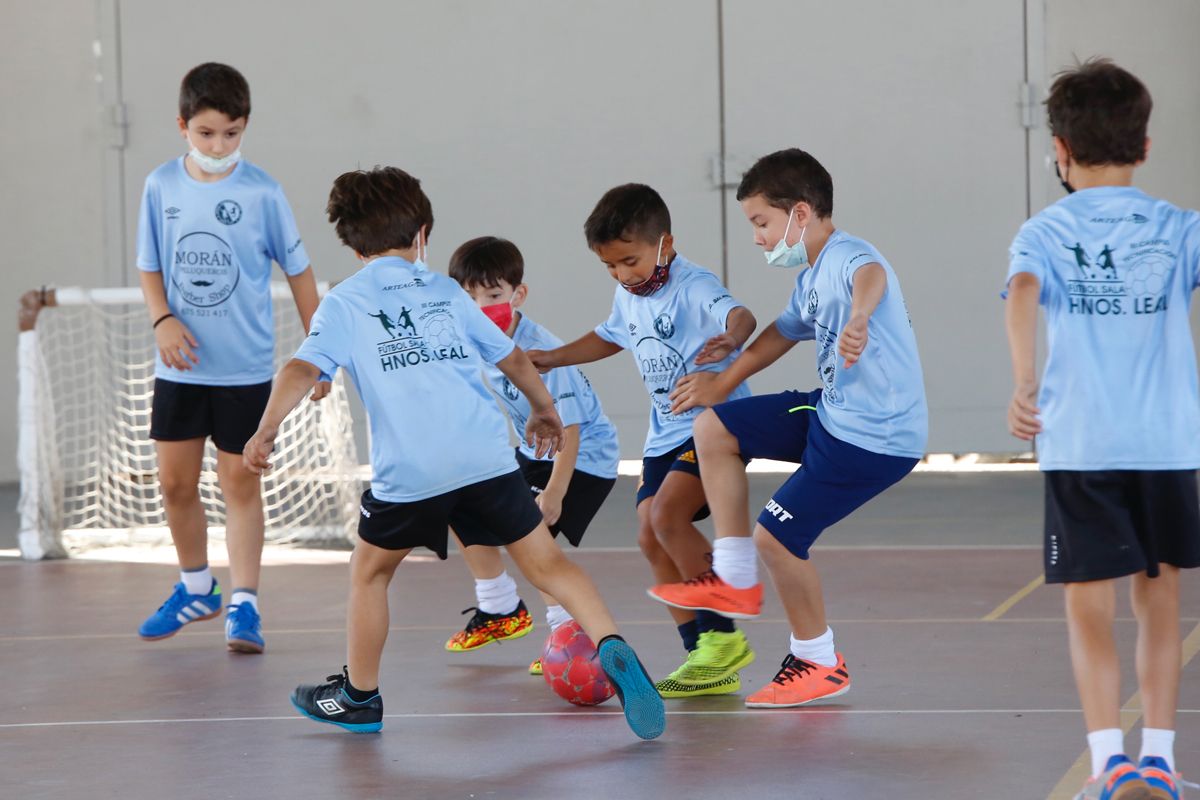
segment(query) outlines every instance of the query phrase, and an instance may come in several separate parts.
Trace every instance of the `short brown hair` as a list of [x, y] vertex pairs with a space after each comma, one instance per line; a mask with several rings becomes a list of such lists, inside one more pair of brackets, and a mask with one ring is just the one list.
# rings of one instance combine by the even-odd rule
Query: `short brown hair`
[[1082, 165], [1125, 165], [1138, 163], [1146, 157], [1145, 143], [1152, 102], [1151, 94], [1138, 78], [1106, 58], [1094, 58], [1058, 74], [1051, 87], [1046, 103], [1051, 133], [1065, 143], [1073, 160]]
[[425, 225], [427, 237], [433, 226], [433, 216], [430, 201], [421, 188], [420, 181], [399, 168], [378, 166], [369, 171], [358, 170], [340, 175], [333, 184], [326, 210], [340, 240], [361, 255], [370, 256], [392, 249], [404, 249], [412, 246], [421, 227]]
[[468, 241], [459, 246], [450, 257], [448, 275], [464, 288], [476, 287], [497, 288], [502, 280], [514, 288], [523, 282], [524, 261], [521, 252], [511, 241], [493, 236], [483, 236]]
[[831, 175], [811, 154], [797, 148], [790, 148], [771, 153], [761, 158], [744, 174], [737, 191], [736, 198], [738, 202], [755, 195], [761, 195], [770, 206], [790, 212], [798, 202], [806, 202], [818, 217], [823, 219], [831, 216], [833, 211], [833, 187]]
[[643, 184], [629, 183], [611, 189], [603, 195], [585, 222], [584, 228], [587, 245], [592, 249], [607, 243], [620, 240], [657, 243], [661, 235], [671, 233], [671, 220], [669, 211], [662, 197], [652, 187]]
[[249, 85], [243, 75], [233, 67], [221, 63], [209, 62], [194, 67], [184, 77], [181, 83], [179, 99], [179, 115], [186, 122], [202, 111], [211, 109], [223, 113], [231, 119], [248, 118], [251, 110]]

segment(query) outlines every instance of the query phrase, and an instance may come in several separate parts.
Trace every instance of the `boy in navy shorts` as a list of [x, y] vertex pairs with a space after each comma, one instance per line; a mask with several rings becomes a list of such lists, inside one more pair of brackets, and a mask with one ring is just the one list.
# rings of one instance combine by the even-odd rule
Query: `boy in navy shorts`
[[494, 364], [531, 403], [524, 436], [538, 458], [557, 452], [564, 432], [552, 398], [528, 359], [453, 280], [424, 267], [424, 250], [433, 219], [430, 203], [415, 177], [393, 167], [342, 174], [335, 182], [326, 208], [340, 238], [365, 265], [324, 297], [305, 343], [279, 372], [259, 428], [244, 450], [245, 464], [253, 471], [267, 469], [279, 426], [322, 374], [345, 368], [366, 407], [371, 436], [372, 483], [361, 499], [360, 540], [352, 556], [348, 619], [347, 667], [324, 684], [299, 686], [291, 702], [304, 716], [355, 732], [374, 732], [382, 729], [383, 704], [378, 690], [380, 661], [388, 630], [388, 586], [399, 564], [413, 548], [425, 546], [445, 560], [449, 525], [464, 545], [504, 546], [531, 583], [556, 598], [598, 645], [599, 662], [616, 689], [630, 727], [642, 738], [656, 738], [666, 727], [662, 702], [631, 647], [618, 636], [614, 621], [589, 577], [561, 554], [509, 447], [507, 424], [481, 377], [481, 365]]
[[[1047, 583], [1064, 583], [1071, 657], [1088, 733], [1093, 772], [1082, 798], [1181, 797], [1173, 749], [1181, 660], [1179, 596], [1180, 569], [1200, 566], [1200, 514], [1196, 470], [1200, 465], [1200, 395], [1189, 315], [1190, 298], [1200, 281], [1200, 215], [1143, 193], [1132, 185], [1135, 168], [1144, 162], [1150, 144], [1146, 134], [1152, 103], [1148, 90], [1136, 77], [1106, 60], [1093, 60], [1057, 76], [1046, 103], [1058, 169], [1068, 195], [1024, 223], [1011, 246], [1006, 315], [1016, 387], [1008, 411], [1009, 430], [1020, 439], [1035, 441], [1045, 480], [1045, 567]], [[1145, 720], [1140, 758], [1136, 765], [1126, 756], [1120, 718], [1119, 660], [1113, 635], [1116, 577], [1131, 576], [1131, 603], [1139, 626], [1135, 660]], [[1040, 385], [1034, 369], [1039, 303], [1045, 307], [1049, 349]]]
[[[831, 175], [808, 153], [792, 148], [761, 158], [744, 176], [736, 195], [771, 266], [801, 268], [789, 305], [724, 373], [688, 375], [671, 395], [677, 410], [709, 406], [694, 424], [701, 474], [717, 532], [712, 570], [690, 582], [653, 587], [651, 596], [674, 607], [709, 610], [736, 618], [753, 618], [761, 612], [762, 588], [757, 579], [756, 546], [774, 581], [792, 628], [789, 651], [774, 679], [746, 699], [746, 706], [770, 708], [796, 706], [847, 692], [851, 678], [827, 624], [818, 574], [808, 550], [821, 532], [908, 474], [923, 454], [927, 435], [927, 410], [917, 346], [897, 277], [884, 257], [870, 243], [834, 228]], [[820, 388], [811, 392], [788, 392], [720, 403], [736, 384], [775, 362], [801, 340], [815, 340]], [[760, 514], [751, 539], [744, 459], [760, 457], [802, 464], [774, 494]]]
[[[259, 477], [243, 468], [241, 452], [265, 408], [274, 366], [274, 328], [270, 284], [272, 260], [286, 273], [305, 330], [319, 302], [315, 280], [290, 207], [279, 184], [262, 170], [241, 158], [240, 144], [250, 113], [250, 89], [240, 72], [224, 64], [208, 63], [196, 67], [183, 78], [179, 102], [178, 129], [191, 148], [188, 154], [163, 164], [146, 178], [138, 226], [137, 267], [157, 346], [150, 438], [155, 440], [165, 513], [180, 563], [181, 577], [167, 601], [139, 627], [139, 636], [150, 641], [170, 637], [186, 624], [219, 615], [223, 596], [208, 567], [206, 518], [198, 487], [206, 439], [211, 437], [217, 450], [217, 476], [226, 508], [228, 552], [233, 589], [227, 611], [225, 634], [229, 650], [259, 654], [265, 649], [257, 603], [264, 523]], [[329, 382], [321, 382], [311, 397], [317, 401], [329, 391]]]
[[[673, 412], [668, 396], [681, 378], [697, 371], [723, 370], [736, 356], [757, 325], [753, 315], [732, 297], [715, 275], [675, 252], [668, 207], [656, 191], [643, 184], [625, 184], [608, 191], [585, 222], [586, 241], [617, 282], [610, 318], [592, 332], [561, 348], [528, 352], [540, 370], [595, 361], [627, 349], [633, 357], [651, 401], [650, 424], [645, 443], [642, 474], [636, 497], [639, 525], [638, 542], [658, 582], [677, 581], [703, 574], [709, 569], [710, 543], [692, 522], [708, 515], [692, 437], [692, 424], [699, 410]], [[752, 662], [755, 655], [733, 621], [706, 611], [670, 610], [688, 654], [685, 662], [658, 685], [663, 697], [678, 698], [739, 691], [739, 670]], [[739, 383], [730, 389], [734, 397], [749, 396], [749, 389]]]
[[[505, 407], [519, 442], [516, 454], [518, 464], [553, 536], [562, 535], [575, 548], [615, 484], [619, 456], [616, 430], [605, 415], [598, 398], [584, 374], [576, 366], [554, 369], [542, 376], [564, 426], [563, 447], [557, 455], [540, 457], [524, 439], [524, 429], [532, 411], [529, 401], [497, 367], [485, 363], [483, 372], [491, 389]], [[519, 310], [528, 298], [523, 257], [514, 243], [491, 235], [464, 242], [451, 256], [448, 274], [468, 293], [486, 315], [522, 350], [556, 348], [563, 342]], [[477, 605], [468, 624], [445, 644], [450, 652], [467, 652], [497, 641], [522, 637], [532, 630], [533, 622], [496, 548], [472, 546], [461, 550], [475, 581]], [[570, 614], [552, 597], [543, 593], [550, 633], [571, 619]], [[530, 674], [542, 674], [540, 657], [531, 664]]]

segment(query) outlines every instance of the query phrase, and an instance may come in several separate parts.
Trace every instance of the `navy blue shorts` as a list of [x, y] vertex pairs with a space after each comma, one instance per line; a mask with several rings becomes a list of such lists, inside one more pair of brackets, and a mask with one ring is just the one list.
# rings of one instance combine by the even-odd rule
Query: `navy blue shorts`
[[772, 496], [756, 520], [796, 556], [806, 560], [811, 546], [824, 529], [839, 521], [908, 474], [919, 459], [879, 454], [837, 439], [823, 428], [816, 411], [822, 390], [807, 393], [792, 391], [737, 400], [714, 406], [713, 410], [726, 428], [738, 441], [742, 458], [762, 458], [797, 463], [802, 465]]
[[[689, 438], [677, 447], [661, 455], [643, 458], [643, 467], [635, 499], [635, 507], [657, 494], [669, 472], [678, 471], [700, 478], [700, 471], [693, 438]], [[711, 514], [706, 504], [694, 516], [693, 521], [705, 519]]]

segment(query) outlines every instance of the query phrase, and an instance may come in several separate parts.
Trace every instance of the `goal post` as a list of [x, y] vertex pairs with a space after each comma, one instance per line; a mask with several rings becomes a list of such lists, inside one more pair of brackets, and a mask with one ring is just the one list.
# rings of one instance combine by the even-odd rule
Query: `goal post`
[[[149, 431], [156, 345], [139, 288], [60, 288], [29, 291], [21, 299], [18, 369], [19, 548], [26, 559], [68, 556], [73, 551], [104, 545], [170, 542], [158, 484], [155, 452]], [[316, 404], [305, 400], [282, 426], [273, 459], [275, 466], [262, 481], [267, 540], [276, 542], [341, 543], [352, 541], [364, 473], [359, 467], [343, 373], [338, 373], [330, 395]], [[272, 283], [277, 368], [293, 354], [304, 336], [288, 284]], [[224, 535], [224, 507], [217, 482], [215, 449], [207, 443], [199, 487], [212, 536]]]

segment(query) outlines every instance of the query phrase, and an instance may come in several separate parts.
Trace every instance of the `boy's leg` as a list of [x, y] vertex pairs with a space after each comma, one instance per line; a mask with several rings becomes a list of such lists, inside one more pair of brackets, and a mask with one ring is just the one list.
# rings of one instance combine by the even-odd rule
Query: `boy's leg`
[[218, 482], [226, 505], [226, 541], [230, 564], [231, 580], [234, 592], [241, 590], [257, 591], [259, 587], [264, 536], [264, 516], [260, 477], [245, 468], [241, 455], [217, 449], [217, 466]]
[[1167, 773], [1175, 773], [1174, 746], [1175, 722], [1182, 667], [1182, 650], [1179, 626], [1179, 568], [1166, 564], [1160, 564], [1160, 574], [1152, 579], [1144, 573], [1134, 574], [1131, 589], [1131, 600], [1138, 627], [1136, 666], [1144, 716], [1143, 740], [1139, 764], [1149, 757], [1162, 759]]
[[351, 582], [347, 611], [347, 671], [351, 686], [368, 692], [377, 688], [380, 659], [388, 635], [389, 613], [387, 590], [397, 567], [411, 550], [389, 550], [359, 541], [351, 558]]
[[817, 570], [811, 559], [799, 559], [762, 525], [756, 525], [754, 539], [759, 553], [767, 567], [790, 624], [793, 638], [800, 640], [812, 640], [823, 635], [828, 628], [820, 578]]
[[679, 574], [689, 579], [708, 571], [711, 567], [709, 559], [712, 549], [708, 540], [693, 523], [694, 516], [705, 506], [705, 492], [700, 477], [680, 470], [672, 470], [667, 474], [657, 492], [650, 501], [650, 523], [657, 541], [670, 558]]
[[181, 569], [187, 572], [207, 568], [207, 524], [198, 486], [206, 439], [198, 438], [181, 441], [155, 441], [159, 470], [159, 479], [165, 513]]
[[[638, 526], [638, 544], [640, 549], [650, 566], [655, 580], [659, 583], [674, 583], [684, 580], [674, 561], [658, 540], [651, 521], [651, 513], [653, 502], [653, 495], [639, 502], [637, 508]], [[669, 608], [671, 616], [677, 626], [683, 626], [695, 621], [695, 613], [685, 609]]]
[[464, 559], [474, 579], [477, 606], [468, 609], [462, 613], [475, 612], [463, 629], [455, 633], [445, 644], [445, 650], [452, 652], [465, 652], [477, 649], [498, 641], [523, 637], [533, 629], [533, 621], [518, 593], [516, 584], [506, 572], [499, 548], [477, 545], [466, 546], [452, 530]]

